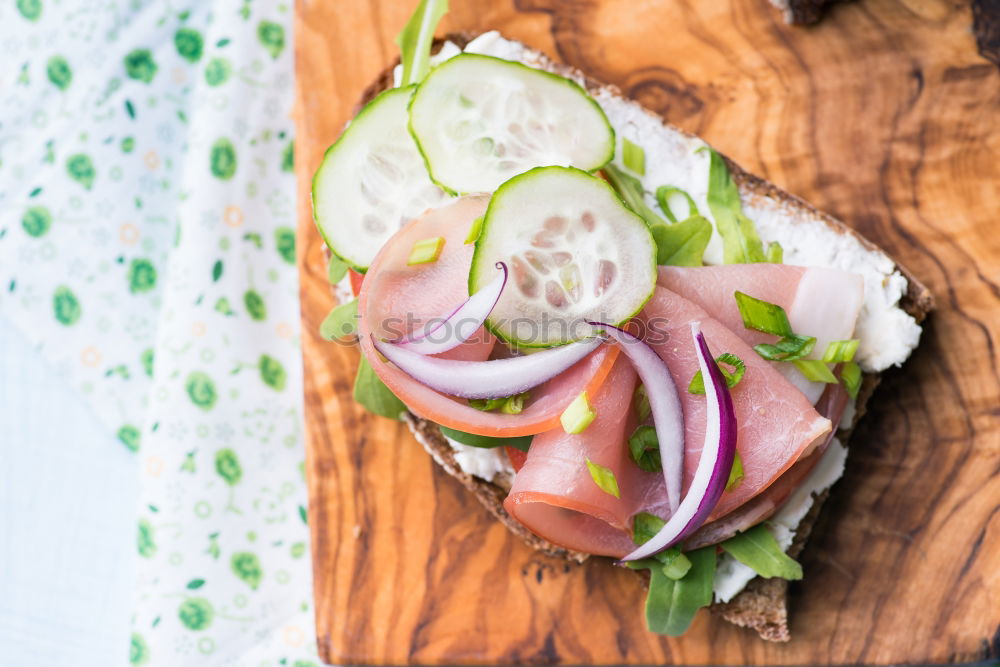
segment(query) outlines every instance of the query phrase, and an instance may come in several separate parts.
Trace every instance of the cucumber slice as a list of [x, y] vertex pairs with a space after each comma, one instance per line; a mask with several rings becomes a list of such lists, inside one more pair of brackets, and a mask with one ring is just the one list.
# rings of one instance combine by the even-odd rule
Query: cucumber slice
[[321, 234], [331, 250], [357, 270], [365, 271], [380, 248], [404, 224], [426, 210], [440, 205], [450, 197], [430, 180], [422, 158], [407, 128], [407, 107], [416, 86], [386, 90], [365, 106], [326, 153], [313, 179], [312, 192], [314, 219]]
[[495, 262], [507, 262], [511, 278], [486, 324], [500, 338], [521, 347], [546, 347], [578, 340], [592, 332], [588, 320], [618, 324], [635, 315], [652, 295], [656, 279], [656, 245], [648, 228], [640, 217], [626, 207], [607, 183], [578, 169], [562, 167], [539, 167], [515, 177], [500, 186], [490, 201], [474, 254], [469, 281], [469, 293], [475, 293], [496, 276]]
[[508, 179], [533, 167], [547, 165], [573, 166], [589, 171], [596, 170], [613, 158], [615, 147], [614, 131], [599, 105], [583, 88], [569, 79], [517, 63], [479, 54], [459, 54], [436, 67], [420, 85], [410, 105], [410, 129], [427, 162], [427, 168], [435, 182], [453, 193], [491, 192]]

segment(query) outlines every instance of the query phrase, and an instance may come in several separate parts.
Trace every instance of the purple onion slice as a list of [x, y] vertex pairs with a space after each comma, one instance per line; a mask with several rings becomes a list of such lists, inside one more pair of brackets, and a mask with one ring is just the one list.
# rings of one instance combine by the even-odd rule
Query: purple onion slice
[[737, 430], [736, 418], [730, 394], [724, 378], [718, 368], [697, 323], [692, 323], [692, 333], [695, 339], [702, 376], [709, 379], [705, 383], [708, 405], [705, 441], [696, 471], [690, 487], [677, 510], [655, 536], [622, 559], [626, 561], [642, 559], [676, 544], [703, 524], [713, 510], [725, 488], [736, 452]]
[[508, 273], [506, 265], [499, 261], [495, 266], [502, 271], [492, 282], [471, 296], [448, 315], [434, 318], [421, 330], [409, 334], [392, 342], [402, 348], [423, 355], [432, 355], [449, 351], [469, 339], [480, 329], [500, 298], [507, 281]]
[[551, 348], [528, 355], [484, 361], [469, 361], [451, 360], [428, 356], [409, 350], [405, 346], [382, 341], [374, 341], [375, 348], [400, 369], [421, 383], [444, 394], [466, 398], [500, 398], [522, 393], [558, 375], [583, 359], [604, 343], [603, 339], [595, 337], [558, 347]]
[[646, 389], [658, 441], [663, 474], [666, 486], [670, 512], [675, 514], [679, 505], [682, 481], [685, 433], [683, 412], [675, 383], [665, 363], [654, 350], [639, 338], [622, 329], [605, 323], [591, 322], [590, 324], [603, 330], [607, 336], [614, 339], [629, 358]]

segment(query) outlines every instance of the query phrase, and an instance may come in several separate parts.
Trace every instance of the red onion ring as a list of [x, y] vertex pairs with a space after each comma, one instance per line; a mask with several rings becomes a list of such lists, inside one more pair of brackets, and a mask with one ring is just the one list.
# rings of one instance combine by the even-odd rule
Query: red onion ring
[[528, 355], [484, 361], [459, 361], [427, 356], [410, 350], [401, 345], [376, 340], [372, 341], [376, 349], [400, 369], [421, 383], [443, 394], [466, 398], [497, 398], [515, 395], [537, 386], [563, 372], [587, 356], [604, 342], [601, 338], [594, 337], [566, 345], [548, 349]]
[[696, 471], [690, 487], [679, 507], [655, 536], [622, 559], [628, 561], [645, 558], [677, 543], [702, 525], [711, 513], [725, 489], [736, 451], [737, 427], [735, 412], [726, 382], [717, 366], [697, 323], [691, 324], [702, 376], [708, 379], [705, 384], [708, 405], [705, 441]]
[[636, 336], [618, 327], [604, 323], [590, 322], [592, 326], [601, 328], [606, 335], [614, 339], [629, 358], [646, 389], [658, 441], [663, 474], [666, 485], [670, 513], [675, 513], [679, 505], [682, 482], [685, 433], [683, 412], [675, 383], [665, 363], [654, 350]]
[[[502, 271], [492, 282], [471, 296], [448, 315], [432, 319], [421, 331], [411, 333], [390, 343], [410, 351], [424, 355], [432, 355], [449, 351], [466, 341], [479, 330], [498, 301], [507, 282], [508, 270], [504, 262], [497, 262], [496, 267]], [[432, 340], [433, 335], [443, 329], [446, 336], [440, 340]]]

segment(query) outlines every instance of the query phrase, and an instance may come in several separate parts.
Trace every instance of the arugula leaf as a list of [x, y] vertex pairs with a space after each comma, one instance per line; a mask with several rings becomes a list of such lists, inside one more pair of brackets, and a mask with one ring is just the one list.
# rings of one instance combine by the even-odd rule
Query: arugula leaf
[[714, 150], [705, 145], [698, 151], [707, 150], [710, 156], [707, 202], [723, 242], [723, 255], [725, 264], [767, 262], [767, 256], [753, 222], [743, 213], [738, 189], [731, 177], [728, 167], [724, 159]]
[[712, 234], [712, 227], [710, 222], [702, 216], [695, 215], [681, 222], [670, 225], [661, 223], [651, 224], [650, 229], [657, 246], [657, 265], [692, 266], [702, 266], [704, 253]]
[[693, 199], [687, 192], [680, 188], [673, 186], [665, 185], [657, 188], [655, 196], [661, 210], [668, 219], [673, 223], [679, 222], [670, 205], [670, 199], [677, 194], [682, 195], [686, 200], [688, 208], [687, 218], [701, 215]]
[[356, 298], [348, 302], [334, 307], [320, 325], [320, 334], [323, 339], [330, 341], [339, 339], [356, 333], [358, 321], [358, 302]]
[[604, 492], [617, 498], [620, 498], [620, 492], [614, 472], [609, 468], [597, 463], [595, 463], [588, 458], [586, 464], [589, 470], [591, 476], [596, 485]]
[[665, 524], [664, 520], [657, 516], [647, 512], [640, 512], [633, 516], [633, 534], [632, 539], [638, 545], [644, 544], [654, 537]]
[[648, 472], [658, 472], [662, 470], [662, 466], [658, 440], [655, 427], [647, 425], [639, 425], [628, 439], [629, 450], [632, 458], [639, 468]]
[[[633, 569], [648, 569], [658, 567], [671, 579], [679, 579], [685, 576], [691, 567], [691, 562], [681, 551], [679, 547], [674, 546], [659, 552], [647, 559], [629, 563], [628, 566]], [[665, 525], [665, 521], [657, 516], [646, 512], [640, 512], [633, 517], [633, 541], [640, 546], [653, 538]]]
[[665, 224], [662, 218], [645, 203], [645, 191], [640, 180], [626, 173], [612, 164], [607, 164], [602, 169], [615, 190], [628, 207], [638, 215], [650, 226], [657, 224]]
[[374, 414], [398, 420], [407, 409], [404, 403], [382, 382], [364, 356], [362, 355], [354, 385], [354, 400]]
[[349, 266], [338, 256], [332, 252], [328, 263], [327, 272], [328, 281], [331, 285], [335, 285], [339, 283], [347, 273]]
[[632, 569], [650, 569], [651, 579], [645, 607], [647, 628], [652, 632], [672, 636], [679, 636], [688, 629], [697, 610], [712, 603], [713, 585], [716, 567], [716, 546], [712, 545], [684, 554], [690, 562], [690, 568], [684, 576], [675, 580], [668, 576], [657, 560], [649, 559], [628, 564]]
[[803, 575], [801, 565], [784, 552], [773, 535], [764, 523], [762, 523], [721, 543], [721, 548], [764, 578], [777, 577], [798, 581]]
[[435, 30], [439, 22], [448, 9], [448, 0], [422, 0], [402, 31], [398, 34], [395, 41], [400, 48], [403, 71], [401, 87], [420, 82], [430, 69], [429, 58]]
[[522, 451], [528, 451], [531, 442], [534, 437], [530, 435], [510, 438], [498, 437], [494, 437], [471, 434], [439, 425], [440, 430], [445, 436], [462, 444], [469, 446], [483, 448], [492, 448], [508, 446], [513, 447]]

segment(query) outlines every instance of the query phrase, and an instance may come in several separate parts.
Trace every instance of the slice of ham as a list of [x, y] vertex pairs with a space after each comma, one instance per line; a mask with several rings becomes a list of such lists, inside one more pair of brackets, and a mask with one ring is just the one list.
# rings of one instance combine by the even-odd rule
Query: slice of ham
[[[721, 542], [750, 528], [773, 515], [786, 503], [793, 492], [804, 482], [823, 456], [834, 437], [836, 429], [832, 429], [814, 451], [799, 460], [772, 484], [754, 498], [728, 514], [714, 521], [705, 524], [685, 541], [684, 550], [690, 550]], [[841, 384], [830, 384], [826, 389], [816, 407], [819, 412], [834, 424], [839, 424], [849, 397]]]
[[[366, 274], [358, 300], [360, 345], [362, 352], [378, 376], [415, 414], [442, 425], [469, 433], [499, 437], [535, 434], [558, 426], [560, 413], [582, 391], [597, 392], [619, 354], [615, 346], [605, 345], [560, 375], [533, 389], [523, 413], [512, 415], [477, 410], [464, 401], [430, 389], [385, 360], [375, 349], [371, 338], [395, 339], [436, 318], [451, 312], [468, 297], [467, 282], [474, 246], [464, 242], [473, 220], [484, 213], [489, 196], [479, 195], [460, 198], [443, 207], [429, 211], [400, 229], [379, 252]], [[494, 351], [495, 338], [482, 327], [470, 340], [438, 357], [474, 361], [486, 360]], [[409, 267], [407, 260], [416, 241], [443, 236], [445, 243], [437, 261]]]
[[[624, 443], [636, 422], [631, 403], [638, 377], [624, 354], [616, 362], [601, 390], [590, 402], [598, 415], [584, 432], [572, 436], [559, 427], [537, 435], [514, 479], [513, 485], [504, 505], [505, 510], [533, 532], [560, 546], [589, 554], [621, 557], [636, 547], [631, 539], [632, 517], [647, 504], [646, 495], [650, 489], [663, 486], [662, 474], [641, 471], [632, 460]], [[592, 478], [586, 463], [588, 459], [610, 469], [615, 475], [622, 497], [617, 498], [600, 489]]]
[[[851, 339], [864, 298], [864, 281], [860, 275], [833, 269], [775, 264], [732, 264], [719, 266], [693, 267], [659, 267], [658, 284], [701, 306], [708, 314], [729, 328], [750, 346], [762, 343], [772, 343], [778, 338], [745, 327], [734, 297], [735, 290], [781, 306], [786, 310], [792, 330], [799, 334], [817, 337], [816, 343], [809, 358], [820, 359], [831, 341]], [[816, 403], [824, 391], [826, 384], [807, 380], [792, 363], [774, 362], [774, 367], [805, 394], [811, 403]]]
[[744, 360], [746, 368], [742, 381], [731, 390], [739, 431], [737, 446], [744, 468], [744, 479], [733, 491], [724, 493], [709, 519], [714, 520], [729, 513], [767, 488], [797, 461], [825, 438], [831, 430], [831, 421], [819, 414], [800, 392], [768, 362], [759, 357], [739, 336], [696, 304], [663, 287], [657, 286], [652, 297], [638, 317], [645, 328], [644, 339], [666, 363], [680, 391], [685, 423], [684, 490], [689, 486], [700, 457], [706, 421], [706, 402], [704, 396], [691, 394], [686, 390], [699, 365], [690, 334], [690, 322], [699, 322], [710, 348], [717, 354], [732, 353]]

